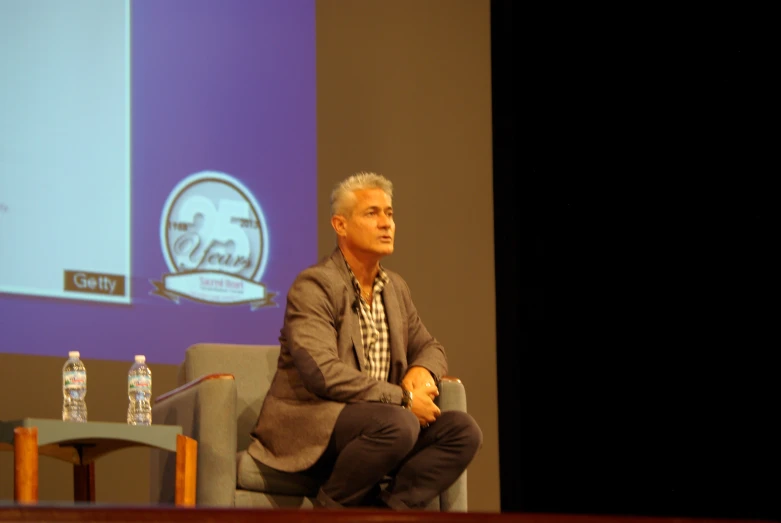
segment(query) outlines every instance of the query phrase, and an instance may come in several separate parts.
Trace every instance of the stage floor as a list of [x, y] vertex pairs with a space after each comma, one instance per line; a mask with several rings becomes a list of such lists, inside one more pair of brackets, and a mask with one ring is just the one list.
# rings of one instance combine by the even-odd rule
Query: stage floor
[[289, 510], [153, 507], [94, 505], [65, 506], [60, 504], [26, 506], [1, 504], [0, 509], [0, 522], [126, 522], [180, 522], [259, 523], [438, 523], [450, 522], [465, 523], [703, 523], [758, 523], [762, 520], [745, 520], [710, 518], [702, 518], [619, 516], [507, 513], [449, 513], [427, 512], [399, 512], [372, 510]]

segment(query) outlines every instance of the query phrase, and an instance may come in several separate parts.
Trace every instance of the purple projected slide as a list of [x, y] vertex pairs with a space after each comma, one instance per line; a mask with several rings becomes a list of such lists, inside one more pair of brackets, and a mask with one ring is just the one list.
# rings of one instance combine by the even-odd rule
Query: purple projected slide
[[25, 4], [25, 0], [8, 0], [0, 5], [0, 48], [0, 67], [16, 71], [0, 106], [0, 352], [63, 357], [71, 350], [80, 350], [82, 359], [132, 360], [135, 354], [144, 354], [151, 363], [180, 363], [187, 346], [199, 342], [278, 344], [286, 292], [298, 272], [317, 260], [315, 76], [315, 0], [72, 0], [65, 9], [55, 0]]

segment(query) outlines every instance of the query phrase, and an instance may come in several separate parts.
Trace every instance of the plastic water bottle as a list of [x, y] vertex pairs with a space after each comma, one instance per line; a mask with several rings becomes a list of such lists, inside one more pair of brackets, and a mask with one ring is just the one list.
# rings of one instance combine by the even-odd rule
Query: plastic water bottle
[[80, 353], [77, 351], [69, 351], [69, 358], [66, 362], [63, 368], [63, 406], [62, 417], [63, 421], [82, 422], [87, 422], [87, 408], [85, 398], [87, 390], [87, 382], [86, 369], [83, 363], [80, 359]]
[[134, 363], [131, 367], [128, 374], [128, 395], [129, 401], [127, 417], [127, 423], [131, 425], [151, 425], [152, 419], [151, 400], [152, 376], [151, 371], [145, 362], [145, 356], [136, 354]]

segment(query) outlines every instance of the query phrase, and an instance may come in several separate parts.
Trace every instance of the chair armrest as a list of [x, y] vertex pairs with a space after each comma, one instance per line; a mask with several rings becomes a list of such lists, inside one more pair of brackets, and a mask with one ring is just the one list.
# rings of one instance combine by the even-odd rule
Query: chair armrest
[[[196, 491], [196, 501], [197, 505], [233, 506], [236, 487], [236, 454], [237, 450], [236, 385], [232, 374], [212, 374], [203, 376], [157, 398], [152, 408], [153, 424], [182, 426], [183, 434], [196, 440], [198, 444]], [[162, 451], [152, 451], [151, 464], [150, 493], [152, 502], [173, 503], [174, 497], [176, 463], [175, 454]]]
[[[440, 383], [440, 394], [435, 403], [440, 407], [441, 411], [457, 410], [466, 412], [467, 408], [466, 395], [465, 388], [460, 379], [449, 376], [444, 376]], [[440, 494], [439, 502], [441, 511], [452, 512], [467, 512], [467, 471], [464, 471], [453, 484]]]
[[449, 376], [444, 376], [441, 380], [439, 386], [440, 390], [440, 394], [435, 403], [439, 406], [442, 411], [453, 410], [467, 411], [466, 395], [464, 386], [460, 379]]

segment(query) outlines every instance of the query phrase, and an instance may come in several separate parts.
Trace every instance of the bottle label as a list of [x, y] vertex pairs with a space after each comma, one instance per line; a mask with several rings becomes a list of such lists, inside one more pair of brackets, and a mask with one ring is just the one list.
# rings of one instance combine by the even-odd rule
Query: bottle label
[[79, 388], [86, 387], [87, 382], [86, 371], [67, 371], [63, 373], [63, 387], [66, 389], [74, 389]]
[[151, 392], [151, 381], [148, 377], [140, 376], [128, 376], [128, 387], [129, 391], [136, 392]]

